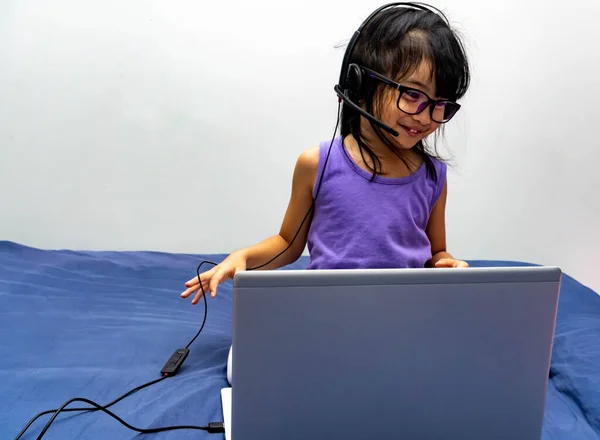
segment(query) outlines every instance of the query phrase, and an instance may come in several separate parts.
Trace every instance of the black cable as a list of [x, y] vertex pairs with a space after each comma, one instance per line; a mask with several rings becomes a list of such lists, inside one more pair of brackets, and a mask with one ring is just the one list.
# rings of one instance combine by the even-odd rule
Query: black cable
[[[162, 377], [139, 386], [127, 392], [110, 403], [99, 408], [70, 408], [60, 410], [63, 412], [71, 412], [86, 411], [93, 412], [103, 409], [107, 409], [129, 396], [141, 390], [165, 379], [170, 376], [162, 376]], [[204, 300], [204, 314], [203, 321], [199, 330], [193, 338], [188, 343], [185, 348], [189, 348], [191, 345], [197, 338], [203, 330], [205, 326], [207, 318], [207, 308], [208, 308], [206, 296], [203, 289], [200, 276], [200, 270], [203, 264], [210, 264], [217, 265], [217, 263], [210, 261], [202, 261], [197, 268], [197, 274], [201, 289], [202, 289]], [[53, 409], [51, 410], [43, 411], [32, 418], [16, 437], [15, 440], [20, 440], [21, 438], [33, 423], [40, 417], [49, 414], [56, 413], [61, 409]]]
[[64, 403], [60, 408], [59, 408], [48, 422], [37, 438], [37, 440], [41, 440], [57, 417], [70, 403], [77, 402], [83, 402], [93, 406], [97, 410], [102, 411], [109, 415], [131, 430], [144, 434], [155, 433], [176, 430], [189, 429], [202, 430], [211, 433], [216, 433], [223, 432], [223, 428], [222, 423], [212, 423], [207, 426], [195, 426], [191, 425], [173, 426], [146, 429], [138, 428], [129, 424], [107, 409], [88, 399], [82, 398], [74, 398]]
[[[168, 377], [164, 376], [139, 386], [131, 390], [109, 403], [103, 406], [102, 408], [107, 409], [127, 397], [141, 390], [154, 384], [162, 381]], [[34, 422], [40, 417], [47, 414], [56, 413], [59, 409], [52, 409], [40, 413], [33, 417], [17, 436], [14, 440], [20, 440], [20, 439]], [[86, 411], [93, 412], [99, 410], [95, 408], [71, 408], [61, 410], [64, 412], [69, 412]]]
[[270, 260], [265, 263], [255, 267], [247, 268], [248, 271], [260, 269], [268, 265], [285, 253], [287, 251], [288, 251], [300, 233], [306, 221], [310, 215], [314, 210], [316, 200], [320, 191], [326, 167], [336, 135], [340, 120], [341, 99], [338, 103], [337, 119], [335, 127], [333, 136], [330, 144], [317, 187], [314, 198], [308, 211], [304, 217], [298, 229], [290, 242], [286, 248], [275, 256]]
[[197, 270], [197, 276], [201, 291], [202, 291], [202, 295], [204, 299], [204, 316], [202, 324], [199, 330], [195, 336], [188, 343], [185, 348], [189, 348], [196, 339], [200, 334], [204, 328], [207, 318], [207, 301], [205, 292], [203, 288], [201, 279], [200, 270], [203, 264], [211, 264], [215, 266], [219, 264], [211, 261], [204, 260], [198, 265]]

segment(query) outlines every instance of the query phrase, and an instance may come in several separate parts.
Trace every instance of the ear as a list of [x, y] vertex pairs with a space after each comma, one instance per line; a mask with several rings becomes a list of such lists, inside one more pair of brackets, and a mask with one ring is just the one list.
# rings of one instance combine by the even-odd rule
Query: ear
[[362, 71], [358, 65], [354, 63], [349, 65], [347, 77], [346, 82], [348, 93], [352, 100], [357, 99], [360, 95], [362, 80]]

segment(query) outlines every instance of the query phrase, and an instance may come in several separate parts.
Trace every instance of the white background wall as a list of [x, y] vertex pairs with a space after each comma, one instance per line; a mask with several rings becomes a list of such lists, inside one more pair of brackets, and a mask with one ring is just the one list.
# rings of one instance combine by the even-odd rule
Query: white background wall
[[[6, 0], [0, 3], [0, 238], [44, 248], [139, 249], [192, 252], [228, 252], [277, 232], [286, 206], [295, 159], [302, 150], [332, 136], [337, 102], [333, 90], [344, 51], [332, 48], [337, 41], [348, 38], [361, 21], [382, 2], [373, 0], [289, 2], [266, 0], [218, 2], [183, 0], [52, 0]], [[598, 90], [600, 1], [583, 0], [558, 7], [535, 0], [437, 0], [466, 38], [475, 78], [460, 114], [448, 126], [446, 139], [456, 165], [451, 175], [448, 220], [449, 249], [461, 258], [509, 259], [557, 265], [599, 291], [600, 144], [597, 129], [600, 94]]]

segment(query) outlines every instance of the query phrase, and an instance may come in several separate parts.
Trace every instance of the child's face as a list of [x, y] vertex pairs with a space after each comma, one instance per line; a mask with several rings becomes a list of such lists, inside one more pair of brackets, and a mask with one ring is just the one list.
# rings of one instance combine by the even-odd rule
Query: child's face
[[[410, 149], [415, 146], [418, 142], [433, 133], [441, 124], [432, 120], [429, 107], [420, 113], [414, 115], [406, 114], [398, 108], [397, 103], [399, 91], [386, 86], [381, 108], [382, 113], [381, 116], [382, 121], [399, 132], [398, 136], [387, 135], [389, 139], [402, 149]], [[423, 63], [407, 77], [398, 82], [402, 85], [425, 92], [429, 96], [435, 99], [435, 85], [432, 79], [431, 68], [428, 63]]]

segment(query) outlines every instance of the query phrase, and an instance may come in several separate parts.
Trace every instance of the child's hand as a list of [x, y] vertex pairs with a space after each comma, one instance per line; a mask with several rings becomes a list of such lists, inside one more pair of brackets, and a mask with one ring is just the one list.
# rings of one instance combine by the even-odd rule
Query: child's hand
[[438, 268], [465, 268], [469, 267], [468, 263], [464, 261], [452, 259], [453, 258], [443, 258], [441, 259], [435, 263], [435, 267]]
[[233, 278], [236, 272], [246, 270], [246, 258], [239, 253], [233, 253], [220, 264], [205, 272], [200, 275], [202, 283], [202, 289], [201, 290], [197, 275], [185, 283], [186, 290], [180, 294], [182, 298], [187, 298], [195, 292], [197, 292], [192, 301], [193, 305], [197, 304], [202, 297], [202, 290], [207, 293], [210, 292], [211, 297], [215, 297], [217, 292], [217, 288], [219, 284]]

